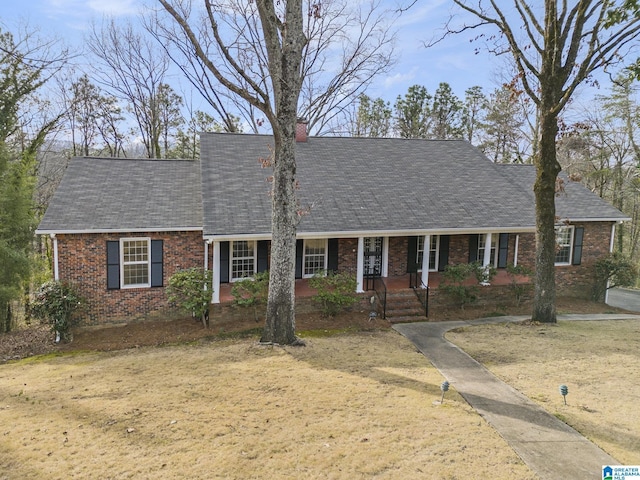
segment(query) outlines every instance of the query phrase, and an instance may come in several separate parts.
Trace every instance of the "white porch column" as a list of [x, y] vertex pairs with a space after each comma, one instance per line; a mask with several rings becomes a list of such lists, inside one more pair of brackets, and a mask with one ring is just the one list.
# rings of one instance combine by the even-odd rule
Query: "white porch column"
[[482, 265], [484, 269], [484, 278], [482, 282], [480, 282], [481, 285], [486, 286], [490, 285], [489, 279], [489, 270], [491, 267], [490, 262], [491, 264], [491, 246], [492, 234], [488, 232], [485, 236], [484, 253], [483, 261]]
[[515, 238], [514, 256], [514, 260], [513, 265], [514, 267], [518, 265], [518, 261], [519, 243], [519, 239], [520, 235], [518, 233]]
[[364, 240], [363, 236], [358, 238], [357, 259], [357, 270], [356, 274], [357, 278], [357, 288], [356, 293], [364, 293], [363, 287], [364, 265]]
[[[611, 233], [610, 244], [609, 249], [609, 253], [612, 253], [614, 249], [615, 242], [616, 224], [614, 223], [612, 224]], [[610, 280], [607, 280], [605, 294], [605, 298], [604, 300], [606, 305], [608, 303], [608, 299], [610, 286]]]
[[421, 283], [422, 282], [421, 288], [425, 288], [428, 286], [429, 270], [429, 260], [430, 254], [429, 256], [430, 244], [430, 235], [425, 235], [424, 240], [423, 248], [422, 271]]
[[492, 234], [488, 232], [485, 236], [484, 254], [482, 266], [485, 267], [489, 265], [490, 263]]
[[382, 250], [382, 267], [381, 276], [386, 278], [388, 275], [388, 268], [389, 246], [389, 237], [383, 237]]
[[59, 267], [58, 246], [58, 242], [55, 234], [50, 234], [51, 240], [52, 238], [53, 248], [53, 267], [54, 279], [55, 281], [59, 281]]
[[212, 268], [213, 272], [212, 287], [212, 303], [216, 304], [220, 304], [220, 242], [213, 240], [213, 264]]

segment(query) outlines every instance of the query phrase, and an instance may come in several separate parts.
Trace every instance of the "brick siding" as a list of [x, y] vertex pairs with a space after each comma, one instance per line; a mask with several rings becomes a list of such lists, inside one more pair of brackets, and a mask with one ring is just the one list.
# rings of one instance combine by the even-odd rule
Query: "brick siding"
[[[203, 266], [204, 244], [201, 232], [177, 232], [133, 233], [57, 235], [60, 279], [72, 283], [88, 301], [88, 305], [83, 309], [80, 320], [81, 326], [123, 323], [141, 320], [174, 318], [184, 314], [177, 311], [168, 304], [164, 287], [107, 290], [106, 241], [124, 238], [141, 237], [164, 241], [163, 283], [165, 287], [169, 277], [181, 269]], [[559, 294], [590, 298], [594, 281], [594, 262], [609, 252], [611, 222], [595, 222], [574, 225], [585, 229], [581, 265], [556, 266], [556, 281]], [[407, 273], [408, 237], [389, 237], [388, 276], [401, 276]], [[345, 238], [338, 241], [338, 270], [356, 274], [358, 242], [356, 238]], [[533, 268], [535, 264], [535, 234], [521, 232], [518, 236], [518, 263]], [[449, 264], [467, 263], [469, 255], [469, 235], [452, 235], [450, 239]], [[516, 234], [509, 234], [508, 262], [512, 263], [514, 258]], [[212, 265], [212, 247], [207, 249], [210, 269]]]
[[163, 285], [167, 285], [168, 279], [176, 272], [182, 269], [203, 266], [204, 245], [201, 232], [163, 232], [158, 233], [81, 234], [67, 235], [57, 235], [60, 280], [69, 282], [75, 286], [87, 301], [86, 307], [82, 309], [79, 320], [80, 326], [125, 323], [142, 320], [175, 318], [185, 314], [178, 312], [168, 304], [164, 287], [107, 290], [106, 241], [117, 241], [122, 238], [150, 238], [154, 240], [163, 240]]

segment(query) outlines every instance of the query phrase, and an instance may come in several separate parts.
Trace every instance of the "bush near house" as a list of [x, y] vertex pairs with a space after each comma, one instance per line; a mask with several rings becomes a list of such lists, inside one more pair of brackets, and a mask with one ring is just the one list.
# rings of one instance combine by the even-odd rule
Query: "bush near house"
[[208, 328], [208, 314], [212, 291], [209, 287], [212, 280], [212, 271], [195, 267], [179, 271], [170, 277], [167, 289], [167, 295], [169, 303], [201, 319], [204, 327]]
[[595, 262], [595, 279], [593, 293], [593, 300], [599, 302], [604, 301], [606, 291], [610, 288], [622, 286], [631, 286], [635, 284], [638, 275], [638, 271], [637, 267], [630, 259], [619, 252], [614, 252], [601, 258]]
[[255, 321], [259, 323], [260, 319], [258, 314], [259, 308], [267, 303], [269, 284], [269, 271], [257, 273], [252, 277], [235, 282], [232, 287], [231, 293], [234, 298], [234, 304], [241, 307], [253, 307]]
[[334, 316], [342, 310], [352, 305], [357, 302], [358, 298], [355, 292], [357, 287], [357, 281], [354, 275], [346, 273], [339, 273], [322, 271], [315, 274], [309, 281], [309, 286], [317, 291], [313, 299], [322, 306], [322, 311], [325, 316]]
[[68, 342], [72, 340], [71, 331], [74, 321], [74, 314], [84, 302], [83, 298], [78, 294], [73, 286], [67, 283], [59, 281], [50, 281], [43, 284], [36, 292], [33, 300], [30, 306], [32, 316], [39, 319], [44, 322], [49, 322], [52, 330], [56, 333], [56, 342], [63, 341]]
[[516, 306], [519, 306], [525, 294], [533, 288], [533, 283], [522, 283], [518, 282], [518, 277], [528, 277], [530, 280], [533, 275], [533, 270], [523, 265], [509, 265], [505, 268], [510, 279], [510, 288], [514, 296]]
[[[492, 267], [484, 268], [480, 262], [474, 262], [446, 266], [442, 274], [442, 281], [438, 288], [460, 305], [461, 310], [467, 304], [475, 302], [478, 297], [478, 289], [480, 283], [489, 283], [497, 271]], [[470, 284], [468, 280], [474, 277], [478, 283]]]

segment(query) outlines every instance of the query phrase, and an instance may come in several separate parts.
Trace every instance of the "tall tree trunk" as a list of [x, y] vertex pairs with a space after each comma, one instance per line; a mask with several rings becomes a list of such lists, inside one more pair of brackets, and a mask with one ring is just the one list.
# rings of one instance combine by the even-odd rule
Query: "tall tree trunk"
[[555, 210], [556, 180], [561, 168], [557, 160], [555, 140], [558, 131], [557, 116], [552, 113], [543, 105], [541, 109], [539, 153], [535, 158], [537, 175], [534, 187], [534, 194], [536, 202], [536, 257], [534, 302], [532, 316], [532, 320], [544, 323], [553, 323], [557, 322], [555, 302], [556, 297], [555, 268], [556, 237], [555, 230]]
[[274, 154], [274, 170], [272, 196], [272, 234], [269, 288], [265, 328], [260, 342], [286, 345], [297, 344], [299, 341], [295, 334], [295, 274], [297, 213], [295, 190], [295, 117], [293, 123], [293, 131], [284, 121], [282, 136], [276, 135]]
[[[285, 345], [305, 345], [295, 334], [295, 290], [296, 232], [298, 220], [298, 206], [296, 196], [296, 165], [295, 154], [297, 111], [302, 78], [300, 71], [302, 60], [302, 52], [307, 40], [304, 35], [302, 7], [302, 0], [288, 0], [285, 4], [285, 20], [283, 24], [276, 17], [273, 0], [259, 0], [257, 3], [264, 32], [266, 46], [269, 56], [269, 69], [274, 88], [275, 114], [271, 119], [274, 136], [274, 169], [272, 195], [272, 234], [270, 279], [265, 326], [261, 342]], [[278, 33], [278, 26], [284, 27]]]

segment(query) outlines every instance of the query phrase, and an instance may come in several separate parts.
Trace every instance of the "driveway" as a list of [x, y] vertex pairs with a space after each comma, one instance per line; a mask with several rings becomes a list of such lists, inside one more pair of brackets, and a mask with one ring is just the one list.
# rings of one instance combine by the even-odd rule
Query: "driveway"
[[607, 303], [612, 306], [635, 312], [640, 312], [640, 290], [636, 290], [619, 288], [614, 288], [609, 290], [608, 294]]

